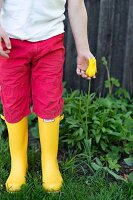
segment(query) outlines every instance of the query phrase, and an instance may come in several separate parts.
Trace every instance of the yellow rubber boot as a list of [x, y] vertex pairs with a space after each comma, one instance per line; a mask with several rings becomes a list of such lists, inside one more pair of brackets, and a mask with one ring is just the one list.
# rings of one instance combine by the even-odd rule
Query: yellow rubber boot
[[26, 183], [26, 178], [25, 178], [28, 165], [27, 164], [27, 153], [28, 135], [28, 123], [27, 116], [17, 123], [12, 124], [7, 122], [6, 121], [8, 131], [9, 139], [9, 143], [11, 159], [11, 169], [10, 174], [6, 182], [6, 190], [9, 192], [13, 192], [21, 190], [21, 186]]
[[50, 122], [44, 122], [44, 120], [40, 118], [38, 118], [39, 128], [40, 140], [41, 148], [41, 152], [42, 170], [42, 175], [43, 187], [46, 191], [51, 192], [56, 192], [60, 191], [63, 181], [62, 177], [60, 173], [57, 159], [58, 149], [59, 131], [59, 125], [61, 118], [61, 116], [59, 116], [55, 118], [54, 121]]

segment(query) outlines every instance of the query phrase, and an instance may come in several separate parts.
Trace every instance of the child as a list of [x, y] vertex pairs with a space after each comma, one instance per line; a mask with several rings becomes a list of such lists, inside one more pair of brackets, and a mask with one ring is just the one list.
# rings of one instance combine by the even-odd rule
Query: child
[[[37, 1], [29, 0], [0, 0], [0, 5], [3, 9], [3, 13], [1, 17], [0, 36], [0, 90], [2, 103], [9, 136], [9, 143], [11, 158], [11, 169], [10, 174], [6, 182], [6, 189], [10, 192], [19, 191], [22, 185], [26, 183], [25, 176], [28, 168], [27, 157], [28, 129], [28, 122], [27, 117], [30, 113], [30, 105], [33, 104], [33, 111], [38, 117], [39, 130], [41, 147], [42, 177], [43, 188], [48, 191], [60, 191], [63, 181], [63, 180], [59, 170], [57, 159], [59, 132], [59, 123], [62, 118], [61, 115], [63, 107], [62, 90], [62, 79], [64, 56], [64, 48], [63, 44], [64, 40], [64, 25], [63, 27], [64, 13], [66, 0], [41, 0]], [[77, 74], [82, 76], [84, 78], [88, 78], [85, 72], [88, 64], [88, 60], [93, 57], [90, 51], [87, 36], [87, 16], [85, 6], [83, 0], [68, 0], [68, 8], [69, 18], [77, 49]]]

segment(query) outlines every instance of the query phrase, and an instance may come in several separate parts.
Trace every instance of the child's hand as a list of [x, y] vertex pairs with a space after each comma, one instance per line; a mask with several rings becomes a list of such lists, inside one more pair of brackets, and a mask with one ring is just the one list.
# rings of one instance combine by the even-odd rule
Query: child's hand
[[[6, 58], [9, 58], [9, 55], [8, 54], [10, 53], [11, 45], [10, 40], [7, 34], [4, 29], [0, 26], [0, 56], [2, 56]], [[8, 50], [3, 50], [2, 44], [2, 40], [3, 40], [7, 49]]]
[[93, 54], [89, 51], [88, 53], [81, 54], [77, 56], [77, 71], [76, 69], [77, 74], [82, 76], [82, 77], [90, 80], [91, 78], [95, 78], [95, 76], [91, 77], [90, 77], [86, 74], [86, 70], [88, 67], [89, 59], [94, 58]]

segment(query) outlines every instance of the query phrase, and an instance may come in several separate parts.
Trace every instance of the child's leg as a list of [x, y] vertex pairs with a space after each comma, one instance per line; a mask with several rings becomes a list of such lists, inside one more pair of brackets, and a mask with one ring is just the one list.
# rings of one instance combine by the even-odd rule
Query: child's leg
[[11, 159], [11, 169], [10, 174], [6, 182], [6, 187], [7, 191], [12, 192], [20, 190], [22, 185], [25, 184], [26, 180], [25, 181], [26, 171], [28, 166], [27, 161], [27, 153], [28, 135], [28, 123], [27, 116], [20, 121], [20, 122], [12, 124], [7, 122], [6, 122], [8, 130], [9, 139], [9, 143]]
[[[64, 53], [63, 38], [63, 34], [54, 37], [42, 42], [38, 43], [38, 53], [34, 60], [34, 64], [32, 67], [32, 90], [33, 106], [33, 110], [39, 117], [39, 127], [41, 147], [42, 169], [42, 174], [43, 186], [45, 190], [52, 191], [56, 191], [60, 190], [63, 181], [61, 175], [59, 171], [57, 159], [58, 148], [59, 130], [60, 115], [62, 112], [63, 107], [62, 90], [63, 90], [62, 85], [62, 77], [63, 71]], [[48, 119], [52, 122], [47, 122], [43, 119]]]
[[11, 192], [20, 190], [21, 186], [25, 183], [25, 178], [27, 166], [27, 153], [28, 133], [27, 116], [30, 112], [30, 91], [29, 72], [30, 68], [29, 61], [29, 55], [28, 53], [29, 49], [24, 42], [19, 40], [11, 39], [12, 48], [9, 59], [4, 58], [0, 56], [0, 79], [1, 97], [3, 106], [4, 114], [8, 130], [9, 138], [9, 143], [11, 159], [11, 171], [9, 176], [6, 182], [6, 189]]
[[43, 186], [45, 190], [50, 191], [59, 191], [61, 188], [63, 181], [62, 177], [60, 173], [57, 158], [58, 149], [59, 131], [59, 125], [61, 117], [59, 116], [55, 118], [54, 121], [48, 122], [44, 122], [44, 120], [40, 118], [38, 118], [39, 126], [40, 140], [41, 146], [41, 150], [42, 172], [42, 176]]

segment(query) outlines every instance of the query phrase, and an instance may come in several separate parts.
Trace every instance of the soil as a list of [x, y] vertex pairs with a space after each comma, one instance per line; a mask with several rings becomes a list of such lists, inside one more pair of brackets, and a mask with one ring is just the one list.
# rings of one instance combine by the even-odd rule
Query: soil
[[[119, 173], [121, 175], [126, 179], [128, 179], [128, 175], [131, 173], [133, 173], [133, 165], [132, 167], [127, 165], [124, 161], [120, 161], [119, 164], [121, 167]], [[124, 158], [123, 157], [123, 159], [124, 159]]]

